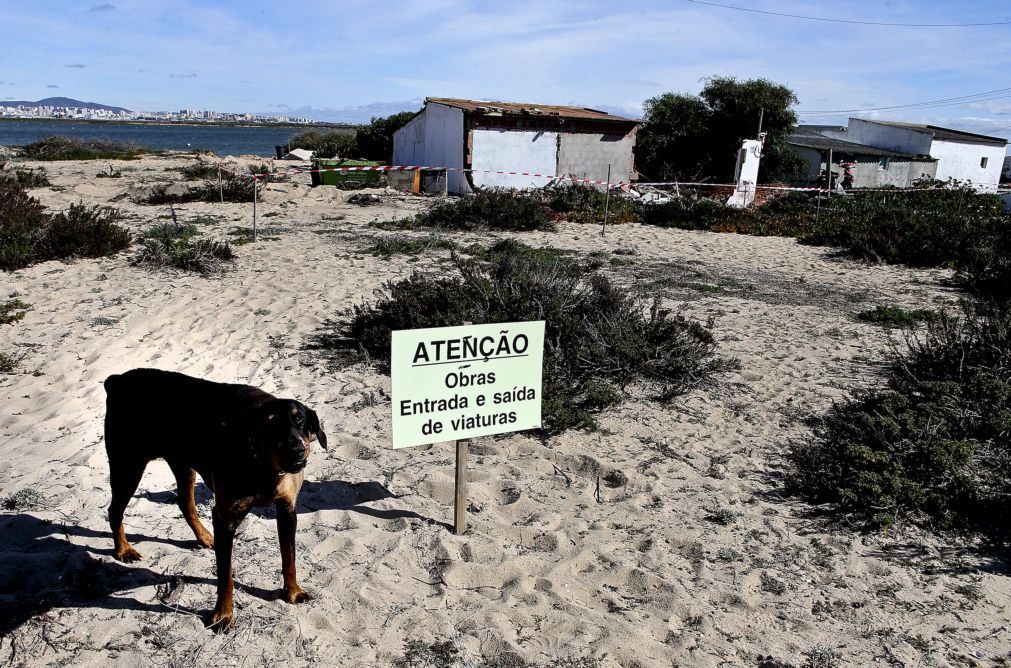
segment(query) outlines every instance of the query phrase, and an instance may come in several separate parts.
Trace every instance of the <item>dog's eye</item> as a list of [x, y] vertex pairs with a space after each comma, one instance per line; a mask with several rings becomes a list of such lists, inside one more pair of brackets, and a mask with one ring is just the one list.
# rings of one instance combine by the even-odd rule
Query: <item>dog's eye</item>
[[294, 422], [295, 420], [296, 425], [301, 426], [304, 424], [305, 420], [304, 416], [303, 416], [299, 414], [294, 417]]

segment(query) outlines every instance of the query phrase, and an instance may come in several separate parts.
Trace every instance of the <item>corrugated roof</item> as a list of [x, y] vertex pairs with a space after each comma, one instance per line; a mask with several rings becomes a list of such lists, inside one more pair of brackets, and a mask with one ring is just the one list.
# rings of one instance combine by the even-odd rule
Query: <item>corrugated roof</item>
[[788, 144], [822, 150], [830, 149], [840, 153], [886, 157], [891, 157], [921, 160], [935, 160], [927, 156], [922, 156], [884, 149], [824, 136], [813, 131], [802, 131], [790, 135], [787, 139]]
[[543, 117], [628, 123], [637, 124], [641, 121], [611, 114], [603, 111], [584, 107], [551, 105], [530, 103], [493, 101], [430, 97], [425, 101], [461, 109], [469, 113], [488, 114], [497, 114], [513, 116]]
[[949, 141], [1006, 146], [1008, 142], [1006, 139], [926, 124], [919, 124], [895, 121], [887, 121], [872, 119], [859, 119], [869, 122], [918, 130], [931, 133], [936, 140]]

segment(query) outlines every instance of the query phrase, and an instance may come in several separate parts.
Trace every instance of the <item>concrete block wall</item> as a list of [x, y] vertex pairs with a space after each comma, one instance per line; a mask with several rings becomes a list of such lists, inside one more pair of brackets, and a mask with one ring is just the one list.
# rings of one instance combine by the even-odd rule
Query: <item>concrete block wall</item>
[[557, 174], [604, 181], [607, 177], [608, 164], [611, 165], [611, 182], [627, 182], [631, 180], [634, 168], [633, 150], [635, 143], [635, 132], [626, 135], [591, 133], [560, 133], [557, 162]]

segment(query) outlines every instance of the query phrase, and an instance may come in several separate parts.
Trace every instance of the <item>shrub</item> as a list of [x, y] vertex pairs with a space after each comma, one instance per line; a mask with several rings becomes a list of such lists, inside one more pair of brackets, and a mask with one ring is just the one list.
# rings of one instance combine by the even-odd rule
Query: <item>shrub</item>
[[13, 179], [0, 179], [0, 269], [9, 271], [23, 268], [41, 260], [37, 258], [37, 246], [45, 235], [48, 218], [42, 205], [38, 200], [32, 197]]
[[[159, 184], [152, 186], [147, 193], [134, 199], [135, 203], [151, 205], [177, 204], [195, 202], [216, 203], [222, 201], [240, 203], [251, 203], [254, 195], [254, 180], [247, 175], [223, 172], [221, 185], [215, 180], [207, 180], [196, 186], [180, 188], [173, 184]], [[262, 187], [256, 186], [257, 201], [262, 201]]]
[[96, 174], [96, 178], [122, 178], [122, 172], [113, 168], [111, 163], [106, 170], [101, 171]]
[[131, 264], [151, 268], [175, 268], [207, 275], [223, 272], [225, 263], [234, 260], [235, 255], [229, 243], [204, 240], [191, 241], [196, 231], [192, 225], [178, 226], [167, 224], [154, 227], [145, 234], [143, 246]]
[[442, 249], [453, 250], [459, 247], [455, 242], [435, 235], [431, 235], [425, 238], [415, 238], [403, 235], [391, 235], [378, 238], [366, 251], [373, 255], [389, 259], [398, 254], [416, 255], [434, 249]]
[[318, 130], [313, 129], [301, 132], [291, 137], [288, 143], [292, 149], [299, 148], [313, 151], [317, 158], [351, 158], [358, 157], [358, 150], [354, 131], [350, 129]]
[[414, 221], [417, 226], [472, 231], [491, 229], [496, 230], [530, 231], [555, 229], [550, 210], [540, 202], [537, 196], [504, 190], [482, 190], [471, 196], [451, 199], [437, 204], [427, 211], [419, 214]]
[[600, 223], [605, 218], [605, 207], [608, 214], [608, 222], [614, 224], [637, 222], [641, 215], [642, 204], [631, 198], [619, 193], [613, 193], [608, 203], [605, 192], [589, 185], [573, 183], [542, 190], [537, 193], [542, 201], [549, 209], [570, 222], [596, 224]]
[[372, 117], [369, 123], [359, 127], [355, 134], [355, 140], [357, 156], [366, 160], [392, 163], [393, 151], [393, 134], [415, 116], [415, 112], [405, 111], [385, 117]]
[[857, 320], [878, 325], [885, 328], [913, 328], [920, 322], [931, 321], [937, 317], [937, 312], [930, 309], [919, 309], [907, 310], [895, 305], [880, 306], [862, 311], [855, 316]]
[[88, 206], [80, 203], [71, 205], [68, 211], [55, 214], [51, 217], [44, 240], [42, 253], [46, 259], [60, 259], [72, 257], [99, 257], [111, 255], [130, 246], [131, 239], [129, 231], [115, 222], [120, 218], [119, 211], [108, 207], [96, 206]]
[[136, 145], [106, 140], [89, 140], [85, 141], [61, 136], [54, 136], [34, 142], [23, 147], [21, 151], [24, 156], [36, 160], [70, 160], [115, 159], [129, 160], [138, 158], [140, 155], [152, 152]]
[[377, 294], [376, 303], [352, 306], [313, 338], [313, 347], [334, 350], [338, 364], [349, 364], [364, 360], [388, 362], [392, 330], [458, 325], [466, 321], [481, 323], [546, 320], [544, 372], [543, 429], [548, 434], [575, 428], [595, 428], [595, 413], [622, 400], [619, 392], [632, 383], [651, 387], [656, 398], [664, 401], [711, 380], [729, 362], [716, 356], [716, 342], [710, 328], [661, 307], [659, 302], [645, 303], [612, 284], [605, 276], [591, 272], [589, 265], [562, 256], [558, 251], [531, 248], [510, 240], [497, 243], [481, 258], [466, 259], [453, 255], [458, 276], [413, 275], [400, 281], [387, 283]]
[[36, 168], [26, 168], [16, 167], [10, 174], [17, 183], [22, 187], [27, 189], [45, 187], [51, 185], [46, 169], [42, 167]]
[[177, 169], [186, 180], [210, 180], [212, 179], [216, 181], [218, 174], [218, 169], [217, 165], [207, 163], [200, 159], [194, 162], [175, 169]]
[[0, 374], [13, 374], [18, 368], [20, 364], [19, 358], [0, 350]]
[[894, 360], [885, 388], [861, 391], [814, 422], [815, 438], [810, 442], [793, 444], [789, 454], [791, 487], [814, 503], [826, 503], [839, 512], [854, 516], [874, 526], [887, 526], [903, 518], [947, 529], [966, 528], [998, 532], [1011, 528], [1011, 442], [1007, 439], [1011, 421], [1011, 308], [965, 303], [960, 316], [943, 313], [928, 323], [924, 335], [910, 339], [908, 350]]

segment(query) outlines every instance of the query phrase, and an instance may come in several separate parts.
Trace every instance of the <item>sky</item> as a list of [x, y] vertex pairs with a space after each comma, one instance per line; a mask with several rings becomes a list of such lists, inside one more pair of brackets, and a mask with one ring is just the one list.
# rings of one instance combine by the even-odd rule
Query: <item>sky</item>
[[[644, 100], [665, 92], [699, 93], [707, 76], [763, 77], [794, 89], [800, 112], [888, 107], [999, 91], [966, 104], [858, 113], [801, 114], [802, 123], [845, 123], [847, 116], [923, 122], [1011, 138], [1011, 1], [858, 0], [834, 3], [778, 0], [726, 0], [725, 5], [835, 20], [819, 21], [725, 8], [686, 0], [619, 2], [436, 0], [323, 2], [92, 0], [3, 0], [4, 55], [0, 62], [0, 101], [62, 96], [143, 110], [198, 109], [307, 116], [320, 120], [359, 122], [373, 116], [420, 108], [426, 96], [589, 106], [639, 118]], [[927, 24], [1006, 22], [1002, 25], [960, 27], [872, 25], [840, 21]]]

